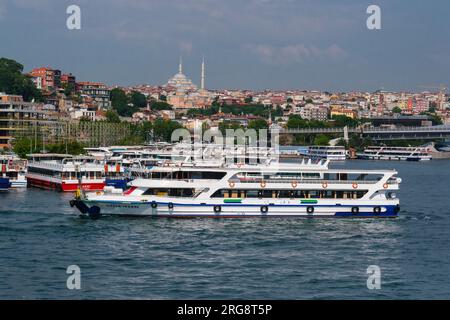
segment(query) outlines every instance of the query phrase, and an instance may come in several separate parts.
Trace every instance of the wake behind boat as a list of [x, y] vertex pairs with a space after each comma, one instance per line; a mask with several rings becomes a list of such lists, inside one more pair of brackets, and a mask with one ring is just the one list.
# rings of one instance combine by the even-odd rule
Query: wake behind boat
[[76, 208], [83, 214], [95, 217], [102, 215], [157, 216], [166, 217], [203, 217], [226, 218], [257, 217], [396, 217], [400, 209], [395, 192], [399, 187], [401, 180], [393, 170], [334, 170], [328, 168], [328, 161], [314, 164], [310, 161], [298, 164], [274, 163], [268, 162], [264, 164], [251, 165], [247, 164], [226, 164], [214, 165], [190, 163], [183, 164], [167, 162], [163, 165], [146, 169], [141, 172], [141, 177], [129, 183], [130, 188], [123, 192], [113, 188], [106, 188], [103, 192], [85, 193], [79, 192], [77, 197], [69, 203]]

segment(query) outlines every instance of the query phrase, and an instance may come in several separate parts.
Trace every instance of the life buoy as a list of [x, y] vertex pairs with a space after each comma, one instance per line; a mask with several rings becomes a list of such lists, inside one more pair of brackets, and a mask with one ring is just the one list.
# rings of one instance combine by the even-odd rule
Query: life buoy
[[221, 206], [219, 205], [215, 205], [213, 209], [215, 213], [220, 213], [221, 211]]
[[314, 213], [314, 207], [312, 206], [308, 206], [307, 209], [307, 213], [310, 214]]
[[353, 189], [357, 189], [358, 188], [358, 184], [357, 183], [353, 183], [352, 185]]
[[260, 210], [262, 214], [263, 213], [264, 214], [268, 212], [268, 206], [261, 206]]
[[230, 181], [229, 183], [229, 187], [232, 188], [236, 187], [235, 186], [235, 183]]
[[296, 181], [292, 181], [291, 184], [293, 188], [297, 188], [298, 184]]
[[354, 214], [358, 214], [359, 212], [359, 207], [352, 207], [351, 209], [351, 213]]
[[157, 208], [158, 205], [157, 204], [155, 201], [152, 201], [151, 206], [153, 209]]
[[384, 183], [383, 186], [384, 189], [387, 189], [389, 187], [388, 183]]
[[265, 181], [262, 181], [260, 184], [261, 188], [265, 188], [266, 186], [267, 185]]
[[168, 207], [171, 211], [174, 207], [173, 203], [169, 202], [171, 203], [168, 203]]
[[376, 214], [380, 214], [381, 212], [381, 207], [377, 206], [375, 208], [374, 206], [373, 212]]
[[322, 183], [322, 186], [325, 190], [328, 186], [328, 183], [326, 181]]

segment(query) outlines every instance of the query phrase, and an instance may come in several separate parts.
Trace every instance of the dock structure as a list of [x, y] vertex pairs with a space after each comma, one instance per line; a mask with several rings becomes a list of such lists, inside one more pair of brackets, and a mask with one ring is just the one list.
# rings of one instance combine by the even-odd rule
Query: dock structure
[[51, 121], [39, 122], [37, 121], [26, 125], [19, 123], [16, 125], [21, 127], [16, 129], [14, 139], [19, 139], [26, 138], [32, 140], [34, 145], [44, 144], [63, 144], [76, 141], [81, 143], [88, 147], [92, 147], [107, 146], [117, 144], [125, 137], [129, 136], [131, 132], [130, 124], [126, 123], [91, 122], [75, 121]]

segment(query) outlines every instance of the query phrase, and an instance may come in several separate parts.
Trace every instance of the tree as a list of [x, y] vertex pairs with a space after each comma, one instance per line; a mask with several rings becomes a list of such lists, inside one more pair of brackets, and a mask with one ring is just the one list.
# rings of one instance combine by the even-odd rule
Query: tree
[[248, 104], [252, 103], [253, 99], [253, 97], [249, 96], [250, 97], [246, 97], [244, 100], [244, 102]]
[[172, 106], [166, 102], [162, 102], [164, 101], [160, 102], [153, 102], [151, 106], [151, 109], [155, 111], [166, 110], [172, 110]]
[[264, 129], [268, 129], [268, 124], [266, 120], [262, 119], [255, 119], [257, 120], [252, 120], [249, 122], [248, 129], [253, 129], [257, 130]]
[[117, 112], [113, 110], [108, 110], [106, 113], [107, 122], [114, 123], [120, 123], [121, 121], [119, 116]]
[[320, 134], [314, 139], [314, 144], [320, 146], [327, 146], [329, 145], [329, 141], [330, 139], [326, 135]]
[[396, 106], [392, 109], [392, 112], [398, 114], [402, 113], [402, 109], [400, 107]]
[[351, 127], [355, 127], [358, 125], [358, 121], [344, 115], [335, 115], [331, 118], [336, 122], [334, 122], [336, 127], [344, 127], [346, 126]]
[[133, 91], [130, 96], [130, 101], [133, 105], [135, 107], [141, 109], [141, 108], [145, 108], [147, 105], [147, 99], [145, 95], [139, 92], [135, 91]]
[[35, 86], [31, 79], [26, 76], [22, 73], [23, 69], [23, 65], [13, 60], [5, 58], [0, 58], [0, 92], [4, 92], [10, 94], [21, 95], [25, 101], [31, 101], [33, 98], [37, 101], [43, 101], [42, 95], [40, 91]]
[[130, 101], [129, 98], [123, 90], [119, 88], [114, 88], [116, 89], [111, 90], [111, 103], [114, 110], [116, 110], [119, 115], [125, 117], [129, 117], [135, 112], [139, 109], [133, 106], [129, 106]]
[[154, 139], [156, 140], [170, 142], [171, 140], [172, 134], [174, 130], [179, 129], [184, 127], [179, 123], [175, 121], [169, 120], [158, 119], [154, 121], [153, 126], [153, 131]]

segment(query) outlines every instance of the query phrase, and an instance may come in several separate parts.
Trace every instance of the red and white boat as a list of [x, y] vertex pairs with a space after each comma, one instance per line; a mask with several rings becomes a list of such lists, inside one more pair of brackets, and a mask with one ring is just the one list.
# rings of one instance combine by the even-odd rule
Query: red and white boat
[[93, 158], [89, 157], [73, 157], [72, 155], [56, 154], [31, 154], [29, 158], [26, 177], [29, 186], [66, 192], [76, 191], [81, 186], [81, 190], [96, 191], [100, 191], [105, 188], [104, 166]]

